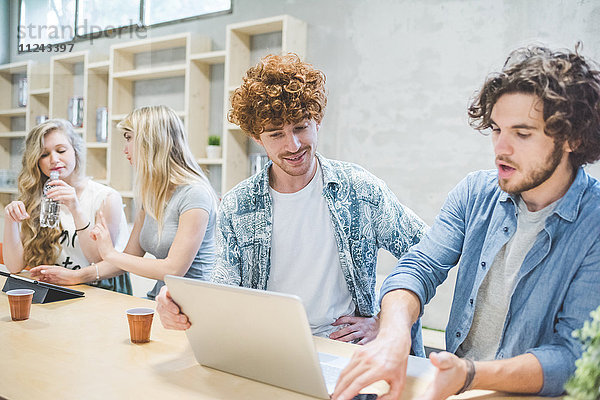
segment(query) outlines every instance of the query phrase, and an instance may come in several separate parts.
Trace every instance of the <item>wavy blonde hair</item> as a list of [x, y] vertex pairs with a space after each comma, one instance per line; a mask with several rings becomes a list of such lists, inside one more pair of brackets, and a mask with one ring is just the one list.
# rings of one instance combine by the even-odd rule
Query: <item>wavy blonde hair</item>
[[209, 192], [216, 207], [216, 195], [205, 174], [195, 160], [189, 147], [183, 124], [181, 120], [172, 109], [165, 105], [140, 107], [125, 117], [117, 126], [121, 131], [133, 133], [134, 153], [133, 155], [135, 175], [134, 192], [145, 212], [157, 221], [159, 230], [159, 237], [162, 230], [165, 207], [176, 186], [197, 183], [203, 184]]
[[86, 151], [83, 139], [74, 131], [72, 126], [68, 121], [60, 119], [51, 119], [40, 124], [31, 129], [26, 138], [24, 152], [22, 158], [22, 168], [18, 177], [19, 200], [23, 202], [30, 217], [21, 223], [21, 240], [23, 244], [24, 252], [23, 257], [26, 267], [31, 267], [43, 264], [54, 264], [61, 250], [59, 239], [62, 229], [60, 228], [52, 229], [40, 227], [40, 208], [43, 186], [49, 177], [42, 173], [39, 167], [39, 161], [44, 151], [44, 139], [47, 134], [56, 131], [62, 132], [67, 138], [74, 150], [76, 161], [76, 165], [73, 173], [77, 176], [84, 171]]

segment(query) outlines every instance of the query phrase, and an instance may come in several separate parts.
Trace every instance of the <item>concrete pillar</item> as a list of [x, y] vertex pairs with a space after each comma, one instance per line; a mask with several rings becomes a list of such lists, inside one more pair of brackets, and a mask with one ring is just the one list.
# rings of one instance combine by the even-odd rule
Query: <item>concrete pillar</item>
[[0, 0], [0, 64], [10, 63], [10, 36], [9, 32], [10, 24], [10, 7], [9, 0]]

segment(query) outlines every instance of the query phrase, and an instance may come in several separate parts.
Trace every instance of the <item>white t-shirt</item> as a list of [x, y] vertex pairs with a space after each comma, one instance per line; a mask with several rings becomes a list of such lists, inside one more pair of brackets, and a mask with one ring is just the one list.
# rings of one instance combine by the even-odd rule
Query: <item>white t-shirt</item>
[[[76, 233], [74, 220], [70, 211], [66, 206], [61, 204], [60, 209], [60, 222], [63, 230], [59, 240], [62, 246], [62, 250], [55, 264], [71, 269], [77, 269], [86, 267], [90, 264], [82, 252], [77, 235], [82, 234], [89, 235], [90, 230], [94, 226], [97, 211], [100, 210], [105, 200], [110, 193], [119, 193], [112, 188], [89, 179], [87, 184], [79, 198], [80, 207], [91, 223], [88, 229]], [[123, 251], [127, 243], [129, 235], [126, 219], [124, 212], [122, 210], [117, 237], [115, 241], [114, 246], [117, 251]]]
[[355, 307], [342, 271], [330, 213], [325, 199], [322, 195], [323, 187], [322, 169], [318, 166], [315, 176], [307, 186], [295, 193], [280, 193], [270, 188], [270, 192], [273, 203], [273, 224], [270, 259], [271, 265], [267, 286], [267, 290], [297, 295], [303, 300], [313, 335], [327, 336], [341, 327], [330, 326], [336, 319], [344, 315], [354, 315]]

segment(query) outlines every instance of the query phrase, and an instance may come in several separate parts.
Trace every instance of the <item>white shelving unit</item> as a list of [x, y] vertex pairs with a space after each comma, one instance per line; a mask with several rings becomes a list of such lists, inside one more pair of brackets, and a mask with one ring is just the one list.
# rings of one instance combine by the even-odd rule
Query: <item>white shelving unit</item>
[[[81, 95], [84, 99], [83, 127], [75, 129], [84, 137], [87, 149], [87, 175], [100, 182], [111, 185], [121, 193], [129, 210], [133, 210], [132, 168], [122, 154], [123, 142], [115, 125], [137, 106], [135, 90], [136, 84], [160, 79], [181, 77], [184, 82], [181, 105], [176, 111], [184, 123], [192, 151], [199, 164], [210, 171], [217, 171], [220, 178], [212, 181], [218, 193], [224, 193], [249, 175], [248, 140], [239, 127], [226, 122], [230, 94], [241, 84], [243, 75], [253, 62], [251, 58], [253, 36], [271, 33], [281, 34], [281, 52], [293, 51], [302, 57], [306, 54], [306, 23], [290, 16], [284, 15], [274, 17], [226, 25], [226, 49], [211, 50], [211, 39], [188, 32], [116, 44], [104, 58], [92, 59], [88, 50], [49, 57], [47, 63], [20, 62], [0, 66], [0, 90], [4, 93], [15, 93], [16, 77], [27, 76], [29, 89], [27, 107], [18, 107], [14, 96], [3, 96], [0, 100], [0, 169], [9, 169], [11, 156], [15, 158], [13, 141], [23, 139], [36, 122], [36, 118], [42, 115], [67, 119], [69, 98]], [[214, 132], [209, 132], [210, 110], [216, 99], [211, 99], [211, 70], [220, 64], [224, 69], [222, 122]], [[100, 107], [108, 107], [108, 136], [106, 142], [96, 141], [96, 110]], [[217, 159], [206, 158], [206, 148], [210, 134], [221, 134], [222, 157]], [[169, 62], [155, 61], [151, 55], [161, 51], [176, 52], [182, 56]], [[15, 197], [16, 188], [0, 187], [0, 203], [5, 205]], [[151, 62], [139, 63], [145, 57]]]

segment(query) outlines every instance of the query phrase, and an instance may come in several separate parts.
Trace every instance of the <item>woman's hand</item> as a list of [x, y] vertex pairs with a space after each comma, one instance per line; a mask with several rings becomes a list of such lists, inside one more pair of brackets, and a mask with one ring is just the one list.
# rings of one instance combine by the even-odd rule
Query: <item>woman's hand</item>
[[30, 218], [30, 216], [27, 212], [24, 203], [21, 201], [13, 201], [5, 207], [5, 215], [7, 220], [9, 221], [18, 223], [26, 219]]
[[74, 285], [82, 283], [79, 275], [78, 270], [73, 270], [59, 266], [41, 265], [30, 270], [31, 276], [34, 279], [44, 282], [61, 285]]
[[102, 212], [99, 212], [96, 219], [97, 223], [91, 231], [90, 236], [96, 243], [97, 248], [100, 255], [106, 261], [108, 256], [116, 251], [114, 247], [108, 227], [106, 221]]
[[66, 206], [70, 210], [73, 215], [79, 213], [79, 201], [76, 192], [75, 188], [69, 185], [65, 182], [61, 180], [56, 180], [48, 182], [51, 187], [46, 194], [47, 197], [53, 200], [57, 201]]

